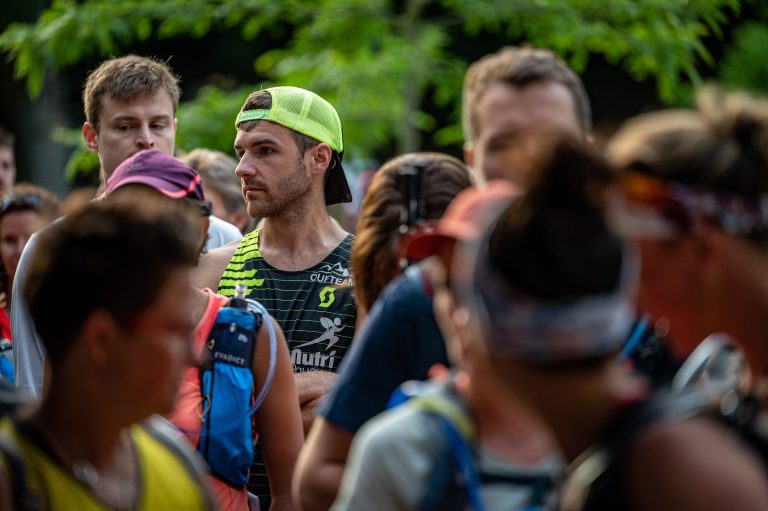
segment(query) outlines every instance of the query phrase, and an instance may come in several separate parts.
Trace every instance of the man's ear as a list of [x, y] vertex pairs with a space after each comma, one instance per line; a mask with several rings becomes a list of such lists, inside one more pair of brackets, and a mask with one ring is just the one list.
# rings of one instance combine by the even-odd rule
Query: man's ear
[[90, 151], [94, 153], [98, 153], [98, 135], [96, 130], [90, 122], [85, 122], [83, 125], [82, 132], [86, 145]]
[[316, 174], [323, 174], [328, 169], [329, 171], [333, 152], [331, 148], [327, 144], [321, 143], [316, 146], [310, 151], [311, 159], [309, 168], [311, 173]]
[[118, 332], [119, 328], [114, 318], [106, 311], [101, 309], [92, 312], [85, 321], [80, 334], [83, 340], [86, 351], [87, 358], [97, 366], [102, 366], [109, 360], [111, 352], [112, 342]]

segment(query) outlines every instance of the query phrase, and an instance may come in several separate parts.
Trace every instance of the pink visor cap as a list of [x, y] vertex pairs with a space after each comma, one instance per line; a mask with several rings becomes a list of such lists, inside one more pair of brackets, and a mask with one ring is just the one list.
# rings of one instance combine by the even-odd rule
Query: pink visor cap
[[467, 241], [478, 239], [492, 214], [510, 203], [522, 194], [521, 190], [508, 180], [490, 180], [485, 186], [468, 188], [457, 195], [449, 205], [444, 214], [435, 224], [433, 228], [407, 241], [405, 248], [406, 255], [410, 261], [416, 262], [437, 253], [441, 245], [446, 242]]
[[106, 194], [110, 194], [122, 186], [130, 184], [142, 184], [153, 188], [171, 198], [177, 199], [187, 197], [201, 201], [205, 201], [201, 178], [197, 172], [173, 157], [157, 150], [147, 150], [135, 154], [121, 163], [108, 180], [106, 186]]

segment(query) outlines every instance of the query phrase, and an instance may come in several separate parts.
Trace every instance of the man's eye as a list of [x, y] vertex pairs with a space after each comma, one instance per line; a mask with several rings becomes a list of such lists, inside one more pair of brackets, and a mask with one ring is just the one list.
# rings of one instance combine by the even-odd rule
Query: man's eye
[[272, 154], [274, 152], [272, 148], [264, 147], [259, 149], [259, 154], [266, 155]]
[[126, 131], [132, 128], [132, 125], [120, 125], [119, 124], [118, 129], [122, 131]]
[[163, 123], [153, 123], [151, 126], [152, 129], [159, 130], [163, 129], [167, 126]]

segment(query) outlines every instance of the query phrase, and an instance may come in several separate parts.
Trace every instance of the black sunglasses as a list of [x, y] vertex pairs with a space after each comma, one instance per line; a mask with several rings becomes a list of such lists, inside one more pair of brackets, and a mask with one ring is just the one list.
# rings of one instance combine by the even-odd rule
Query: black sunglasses
[[39, 210], [42, 208], [42, 198], [38, 195], [30, 193], [14, 193], [16, 192], [5, 195], [0, 203], [0, 215], [10, 211], [30, 209]]

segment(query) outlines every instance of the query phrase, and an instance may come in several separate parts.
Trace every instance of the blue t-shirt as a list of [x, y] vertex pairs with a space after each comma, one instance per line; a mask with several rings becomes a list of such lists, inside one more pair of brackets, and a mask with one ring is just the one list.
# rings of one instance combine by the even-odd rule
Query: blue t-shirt
[[368, 420], [386, 409], [387, 403], [393, 391], [404, 381], [426, 379], [429, 368], [436, 363], [449, 365], [445, 344], [434, 317], [432, 295], [425, 280], [427, 276], [423, 266], [418, 265], [411, 268], [385, 288], [372, 308], [368, 317], [340, 368], [337, 380], [331, 392], [324, 401], [319, 412], [327, 421], [335, 426], [354, 433]]

